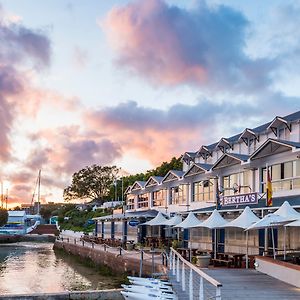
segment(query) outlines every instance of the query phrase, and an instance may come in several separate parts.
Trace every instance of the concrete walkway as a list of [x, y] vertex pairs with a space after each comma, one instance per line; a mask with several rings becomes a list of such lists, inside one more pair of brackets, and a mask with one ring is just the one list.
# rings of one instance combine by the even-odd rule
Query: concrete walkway
[[[202, 269], [206, 273], [218, 281], [222, 284], [221, 293], [222, 300], [246, 299], [249, 300], [293, 300], [300, 299], [300, 289], [252, 269], [247, 270], [245, 269]], [[187, 282], [186, 292], [182, 292], [181, 283], [177, 283], [175, 278], [171, 274], [171, 280], [178, 295], [180, 300], [189, 299], [188, 292], [189, 288]], [[215, 293], [215, 289], [204, 281], [204, 299], [214, 299]], [[194, 286], [193, 287], [194, 300], [199, 298], [199, 278], [193, 277]]]

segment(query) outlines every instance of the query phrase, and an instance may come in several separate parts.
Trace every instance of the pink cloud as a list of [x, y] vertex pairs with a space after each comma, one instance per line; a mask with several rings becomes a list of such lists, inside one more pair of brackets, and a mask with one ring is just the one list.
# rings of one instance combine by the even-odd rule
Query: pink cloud
[[[203, 1], [193, 9], [189, 10], [169, 5], [164, 0], [143, 0], [131, 2], [122, 6], [116, 6], [109, 12], [102, 26], [112, 47], [115, 51], [117, 65], [125, 68], [155, 84], [162, 85], [169, 85], [189, 84], [208, 88], [247, 91], [261, 89], [270, 83], [269, 73], [272, 68], [271, 63], [268, 59], [254, 60], [246, 56], [244, 51], [248, 21], [242, 13], [224, 5], [211, 8]], [[253, 69], [261, 71], [254, 74]]]

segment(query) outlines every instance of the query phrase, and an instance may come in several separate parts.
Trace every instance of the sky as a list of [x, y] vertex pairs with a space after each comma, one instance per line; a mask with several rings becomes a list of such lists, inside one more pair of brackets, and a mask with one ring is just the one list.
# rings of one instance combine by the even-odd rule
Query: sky
[[277, 115], [282, 116], [300, 110], [300, 5], [299, 1], [280, 0], [250, 1], [228, 0], [141, 0], [137, 1], [61, 0], [0, 0], [0, 179], [8, 192], [10, 207], [19, 203], [30, 203], [39, 169], [42, 169], [42, 201], [62, 201], [63, 189], [70, 184], [73, 173], [89, 165], [116, 165], [129, 174], [146, 171], [187, 151], [196, 151], [202, 146], [271, 120]]

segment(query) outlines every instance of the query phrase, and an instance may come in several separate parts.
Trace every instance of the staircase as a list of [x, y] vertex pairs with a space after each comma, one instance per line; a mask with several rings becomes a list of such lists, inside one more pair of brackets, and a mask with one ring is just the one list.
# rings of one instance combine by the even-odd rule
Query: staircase
[[50, 235], [59, 235], [59, 231], [56, 226], [56, 225], [45, 224], [43, 225], [39, 225], [34, 229], [29, 233], [31, 234]]

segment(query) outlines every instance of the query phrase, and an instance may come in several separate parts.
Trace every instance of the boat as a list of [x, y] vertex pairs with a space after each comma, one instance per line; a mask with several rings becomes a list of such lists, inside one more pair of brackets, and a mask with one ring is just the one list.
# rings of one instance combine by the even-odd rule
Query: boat
[[130, 283], [138, 285], [145, 285], [149, 284], [154, 285], [162, 285], [169, 286], [172, 284], [166, 280], [162, 280], [154, 278], [147, 278], [137, 277], [129, 276], [127, 277]]
[[171, 286], [157, 286], [149, 285], [145, 286], [135, 285], [123, 285], [125, 284], [121, 285], [126, 291], [128, 291], [140, 293], [156, 292], [162, 292], [169, 293], [173, 293]]
[[124, 299], [133, 300], [154, 300], [158, 299], [163, 300], [178, 300], [178, 297], [174, 294], [167, 295], [162, 293], [158, 295], [156, 294], [150, 293], [144, 294], [127, 291], [121, 291], [121, 293], [124, 298]]

